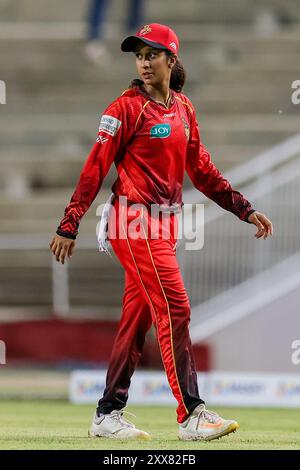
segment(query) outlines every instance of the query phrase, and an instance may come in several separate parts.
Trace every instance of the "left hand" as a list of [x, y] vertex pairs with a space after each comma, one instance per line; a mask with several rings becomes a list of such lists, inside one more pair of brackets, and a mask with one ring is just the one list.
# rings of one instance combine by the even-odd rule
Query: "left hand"
[[55, 234], [50, 244], [49, 245], [50, 249], [58, 262], [61, 262], [63, 265], [67, 256], [68, 257], [71, 258], [75, 245], [75, 240], [71, 239]]
[[248, 217], [248, 221], [254, 224], [258, 229], [258, 230], [255, 235], [256, 238], [261, 238], [262, 236], [265, 240], [269, 235], [273, 235], [273, 226], [271, 221], [263, 214], [257, 211], [255, 211]]

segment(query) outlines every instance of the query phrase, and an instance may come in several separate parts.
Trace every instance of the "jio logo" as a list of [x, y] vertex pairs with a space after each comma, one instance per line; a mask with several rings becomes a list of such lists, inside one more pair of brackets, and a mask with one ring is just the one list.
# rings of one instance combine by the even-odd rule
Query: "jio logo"
[[157, 124], [152, 127], [150, 131], [150, 138], [164, 138], [169, 137], [169, 136], [171, 132], [171, 128], [170, 124]]

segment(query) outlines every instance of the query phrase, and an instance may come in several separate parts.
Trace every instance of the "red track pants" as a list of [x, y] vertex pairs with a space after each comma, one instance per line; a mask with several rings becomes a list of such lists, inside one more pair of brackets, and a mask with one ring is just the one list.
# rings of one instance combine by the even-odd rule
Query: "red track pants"
[[[197, 405], [204, 402], [199, 396], [193, 353], [188, 329], [190, 320], [190, 305], [175, 254], [175, 246], [177, 234], [177, 218], [175, 214], [170, 214], [170, 223], [168, 228], [162, 228], [162, 217], [152, 217], [145, 207], [140, 210], [141, 221], [139, 238], [132, 237], [128, 227], [136, 215], [129, 215], [129, 208], [121, 204], [118, 199], [114, 203], [116, 214], [115, 223], [110, 216], [108, 231], [110, 242], [116, 255], [125, 269], [125, 290], [123, 298], [123, 309], [118, 331], [113, 347], [106, 380], [106, 386], [103, 397], [98, 404], [98, 412], [109, 413], [114, 409], [121, 409], [126, 405], [131, 378], [141, 355], [147, 331], [154, 324], [164, 366], [171, 389], [178, 403], [177, 412], [177, 420], [180, 424]], [[160, 230], [160, 238], [151, 238], [150, 224]], [[113, 230], [117, 235], [116, 239], [111, 236]]]

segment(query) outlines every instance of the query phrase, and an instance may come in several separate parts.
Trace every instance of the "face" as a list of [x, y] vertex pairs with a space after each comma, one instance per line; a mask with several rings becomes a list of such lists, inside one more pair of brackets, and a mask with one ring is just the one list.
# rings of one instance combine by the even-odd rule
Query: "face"
[[157, 49], [142, 43], [135, 48], [136, 64], [137, 70], [140, 77], [144, 82], [146, 84], [154, 86], [169, 80], [170, 78], [172, 68], [176, 61], [176, 57], [168, 56], [164, 50]]

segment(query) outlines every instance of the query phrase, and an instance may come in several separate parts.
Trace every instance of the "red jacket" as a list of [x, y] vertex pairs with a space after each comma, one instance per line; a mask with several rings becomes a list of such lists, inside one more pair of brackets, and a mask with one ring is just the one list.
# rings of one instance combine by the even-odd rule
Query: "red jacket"
[[101, 118], [97, 140], [92, 149], [83, 168], [74, 193], [65, 210], [65, 215], [58, 228], [57, 233], [70, 238], [76, 238], [80, 221], [100, 190], [103, 181], [114, 161], [119, 176], [111, 188], [116, 195], [125, 195], [131, 201], [138, 203], [182, 206], [182, 193], [184, 170], [188, 173], [195, 187], [226, 210], [231, 211], [241, 219], [247, 221], [247, 217], [254, 211], [248, 201], [239, 192], [234, 190], [212, 162], [209, 153], [201, 142], [196, 115], [193, 105], [185, 95], [172, 91], [170, 108], [158, 103], [139, 86], [127, 90], [106, 108]]

